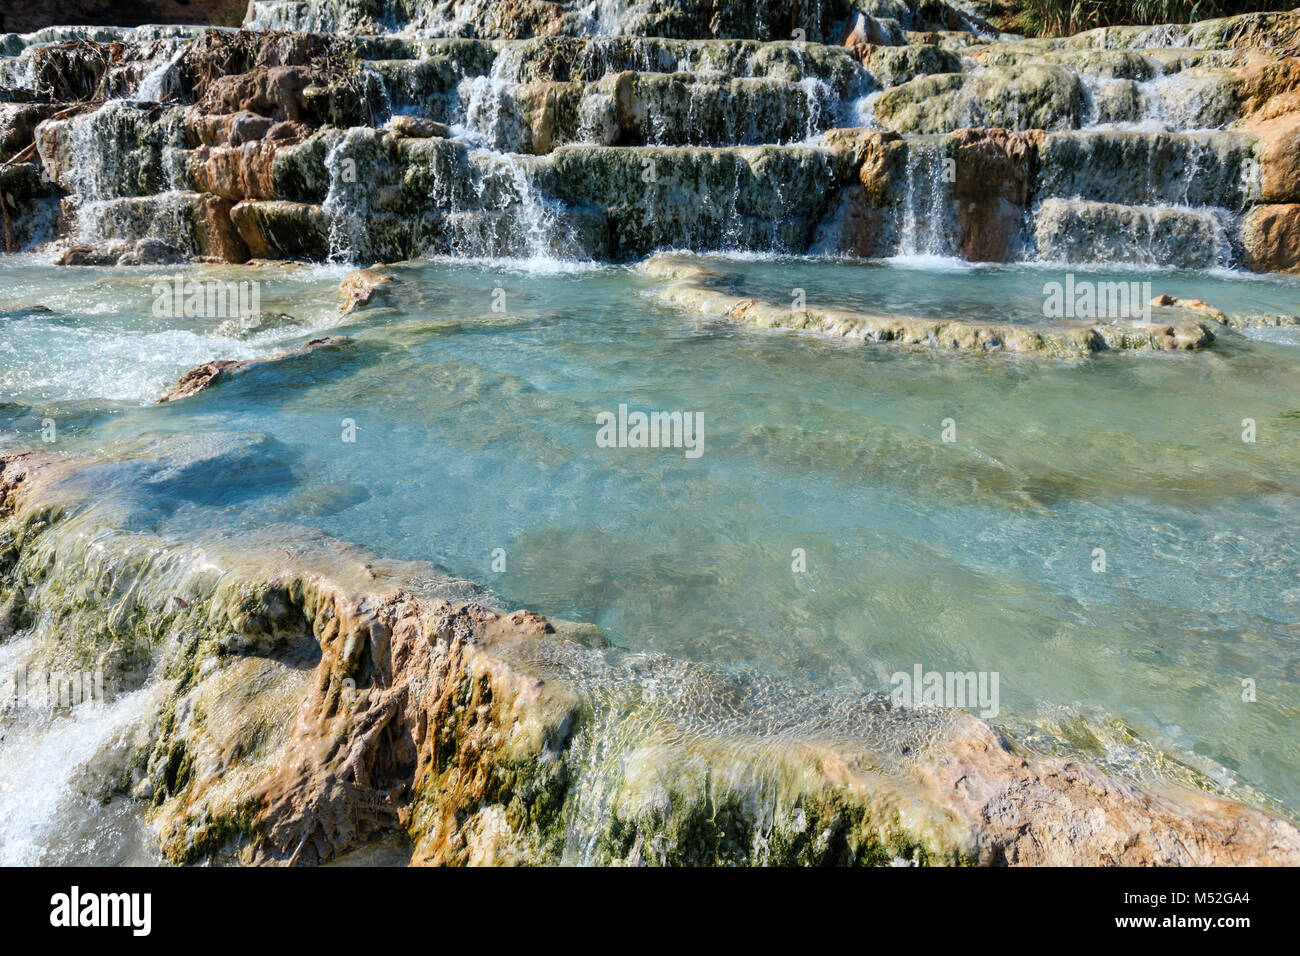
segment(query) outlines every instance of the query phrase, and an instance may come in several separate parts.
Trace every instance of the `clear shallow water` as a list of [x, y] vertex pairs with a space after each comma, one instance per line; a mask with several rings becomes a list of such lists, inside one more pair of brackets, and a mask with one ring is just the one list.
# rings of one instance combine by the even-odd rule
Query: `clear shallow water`
[[[532, 272], [489, 263], [403, 266], [397, 307], [339, 318], [334, 293], [342, 268], [194, 269], [185, 275], [263, 279], [262, 309], [291, 313], [301, 324], [244, 338], [217, 332], [221, 319], [155, 320], [150, 284], [176, 270], [72, 270], [7, 259], [0, 273], [0, 442], [37, 445], [46, 418], [58, 424], [58, 449], [166, 460], [99, 472], [100, 493], [132, 527], [186, 538], [297, 522], [367, 546], [387, 557], [428, 560], [491, 588], [505, 604], [599, 625], [616, 645], [765, 670], [807, 685], [886, 690], [895, 670], [998, 671], [1002, 712], [995, 721], [1043, 745], [1062, 746], [1139, 774], [1170, 758], [1249, 798], [1300, 814], [1300, 350], [1285, 338], [1226, 336], [1205, 354], [1102, 355], [1077, 364], [1014, 356], [913, 352], [747, 330], [662, 309], [648, 297], [653, 281], [618, 266]], [[801, 285], [811, 301], [929, 314], [1041, 315], [1042, 282], [1064, 276], [1038, 267], [944, 270], [783, 260], [714, 260], [746, 293], [782, 298]], [[705, 451], [598, 448], [595, 415], [618, 407], [702, 413]], [[150, 403], [186, 369], [205, 360], [264, 355], [327, 330], [352, 337], [351, 345], [250, 372], [196, 398], [163, 406]], [[1300, 282], [1160, 273], [1154, 291], [1201, 298], [1228, 310], [1297, 312]], [[1257, 681], [1258, 702], [1241, 701], [1241, 680]], [[1245, 417], [1257, 422], [1258, 442], [1240, 440]], [[807, 572], [792, 573], [793, 549], [805, 551]], [[1106, 549], [1106, 573], [1091, 571], [1097, 547]], [[492, 570], [495, 548], [506, 550], [506, 572]], [[356, 442], [342, 442], [345, 418], [356, 423]], [[956, 442], [942, 441], [944, 419], [955, 422]], [[492, 311], [495, 289], [505, 291], [506, 312]]]
[[761, 257], [738, 259], [702, 257], [725, 274], [716, 283], [718, 288], [779, 302], [790, 301], [795, 289], [803, 289], [808, 302], [872, 312], [894, 313], [929, 318], [963, 318], [1031, 324], [1044, 322], [1045, 284], [1054, 283], [1064, 286], [1072, 273], [1077, 284], [1094, 283], [1150, 284], [1150, 296], [1136, 305], [1166, 293], [1182, 299], [1204, 299], [1227, 313], [1278, 313], [1289, 315], [1300, 313], [1300, 284], [1293, 278], [1222, 271], [1210, 273], [1140, 267], [1045, 264], [987, 265], [934, 256], [916, 256], [885, 260], [846, 260]]

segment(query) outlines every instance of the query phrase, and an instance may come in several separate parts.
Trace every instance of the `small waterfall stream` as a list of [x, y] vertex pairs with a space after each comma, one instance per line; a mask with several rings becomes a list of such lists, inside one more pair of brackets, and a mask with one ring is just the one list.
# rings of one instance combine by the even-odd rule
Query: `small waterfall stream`
[[948, 162], [943, 152], [942, 140], [935, 138], [914, 138], [907, 141], [903, 199], [898, 206], [899, 226], [898, 257], [951, 258], [954, 249], [951, 231], [951, 211], [952, 193]]

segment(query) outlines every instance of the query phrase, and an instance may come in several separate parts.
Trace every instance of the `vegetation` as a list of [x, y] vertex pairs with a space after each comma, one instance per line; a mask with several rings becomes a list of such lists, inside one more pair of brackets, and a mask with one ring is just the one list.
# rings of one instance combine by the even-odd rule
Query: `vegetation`
[[1290, 9], [1292, 5], [1284, 0], [1020, 0], [1014, 3], [994, 4], [1004, 28], [1029, 35], [1062, 36], [1097, 27], [1126, 24], [1186, 23], [1242, 13]]
[[211, 25], [218, 26], [238, 27], [242, 24], [247, 6], [246, 0], [230, 0], [224, 6], [217, 8], [212, 17]]

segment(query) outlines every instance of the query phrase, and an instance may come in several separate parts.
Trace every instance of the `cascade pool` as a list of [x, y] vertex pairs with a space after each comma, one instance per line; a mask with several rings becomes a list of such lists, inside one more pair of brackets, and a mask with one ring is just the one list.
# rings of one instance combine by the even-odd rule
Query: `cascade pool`
[[[53, 268], [30, 256], [0, 260], [0, 444], [41, 447], [125, 462], [87, 472], [97, 501], [121, 528], [195, 542], [287, 524], [314, 529], [390, 558], [429, 562], [488, 589], [498, 604], [597, 626], [612, 645], [774, 675], [806, 688], [888, 692], [894, 672], [974, 671], [1000, 674], [999, 725], [1033, 748], [1077, 755], [1141, 778], [1179, 778], [1300, 818], [1300, 341], [1287, 329], [1223, 331], [1212, 349], [1193, 353], [1102, 354], [1081, 361], [851, 345], [807, 335], [755, 331], [674, 311], [652, 301], [655, 280], [628, 266], [560, 265], [545, 271], [492, 262], [429, 261], [400, 265], [397, 304], [339, 316], [336, 290], [346, 268], [331, 266]], [[915, 264], [708, 257], [730, 291], [782, 301], [802, 287], [810, 302], [909, 313], [1041, 321], [1042, 283], [1064, 277], [1064, 267], [920, 268]], [[177, 277], [259, 281], [262, 312], [282, 317], [251, 333], [214, 318], [155, 318], [153, 285]], [[1202, 299], [1231, 313], [1296, 313], [1300, 280], [1173, 272], [1153, 276], [1154, 292]], [[674, 448], [599, 447], [597, 414], [680, 410], [701, 416], [702, 455]], [[183, 402], [153, 403], [184, 371], [207, 360], [260, 358], [324, 333], [349, 337], [345, 346], [258, 367]], [[1255, 442], [1243, 441], [1243, 419], [1254, 421]]]

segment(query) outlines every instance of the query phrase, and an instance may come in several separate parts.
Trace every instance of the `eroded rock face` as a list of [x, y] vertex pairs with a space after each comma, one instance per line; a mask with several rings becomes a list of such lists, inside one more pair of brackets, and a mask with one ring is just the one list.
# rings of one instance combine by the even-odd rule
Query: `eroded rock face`
[[396, 115], [389, 120], [388, 127], [398, 136], [414, 138], [447, 137], [451, 135], [449, 127], [445, 124], [418, 117], [403, 115]]
[[190, 173], [194, 184], [200, 189], [236, 203], [246, 199], [272, 199], [277, 195], [272, 180], [273, 161], [280, 144], [274, 141], [251, 141], [238, 146], [202, 146], [192, 152]]
[[1252, 270], [1267, 272], [1300, 272], [1300, 204], [1273, 204], [1257, 206], [1248, 213], [1242, 224], [1243, 264]]
[[[659, 247], [685, 244], [697, 248], [761, 248], [783, 251], [803, 250], [830, 202], [825, 185], [848, 172], [823, 151], [804, 147], [761, 147], [724, 150], [687, 149], [598, 149], [565, 147], [555, 151], [543, 175], [555, 194], [570, 202], [592, 204], [603, 210], [608, 226], [609, 258], [620, 260], [639, 257]], [[710, 198], [726, 194], [729, 202], [723, 207]]]
[[1015, 68], [990, 67], [976, 73], [952, 73], [919, 77], [885, 91], [876, 105], [876, 115], [893, 130], [903, 133], [926, 134], [947, 133], [965, 127], [1000, 127], [1015, 130], [1041, 129], [1048, 130], [1076, 128], [1084, 94], [1077, 75], [1061, 67], [1028, 65]]
[[295, 258], [322, 260], [327, 257], [329, 245], [329, 225], [326, 215], [319, 205], [279, 201], [243, 201], [231, 208], [230, 217], [241, 241], [245, 243], [251, 257], [264, 259]]
[[[963, 7], [911, 0], [776, 6], [766, 0], [726, 5], [647, 1], [596, 10], [575, 4], [378, 4], [347, 0], [255, 4], [249, 23], [282, 29], [229, 31], [69, 31], [6, 40], [15, 103], [0, 106], [0, 137], [36, 140], [47, 196], [20, 189], [5, 241], [17, 246], [78, 225], [80, 241], [159, 239], [196, 258], [289, 257], [393, 261], [429, 254], [627, 259], [663, 246], [860, 255], [926, 254], [998, 261], [1052, 257], [1062, 248], [1060, 200], [1125, 206], [1112, 214], [1077, 206], [1069, 218], [1106, 237], [1085, 247], [1123, 262], [1161, 262], [1167, 232], [1190, 236], [1194, 247], [1166, 265], [1208, 262], [1205, 224], [1220, 222], [1213, 265], [1287, 264], [1287, 248], [1261, 253], [1256, 229], [1248, 256], [1238, 217], [1254, 207], [1300, 202], [1295, 118], [1300, 100], [1294, 14], [1250, 15], [1184, 28], [1110, 28], [1052, 41], [998, 37]], [[902, 137], [877, 160], [857, 157], [855, 177], [836, 162], [794, 161], [798, 151], [846, 120]], [[626, 169], [653, 156], [612, 151], [668, 146], [717, 148], [713, 156], [664, 153], [669, 182], [629, 180]], [[168, 192], [210, 194], [232, 205], [228, 215], [208, 202], [199, 229], [153, 198]], [[928, 237], [924, 248], [903, 248], [901, 236], [936, 218], [954, 223], [949, 235]], [[1201, 220], [1151, 213], [1155, 206], [1192, 207]], [[61, 195], [69, 215], [55, 219], [46, 200]], [[783, 195], [758, 176], [789, 176]], [[747, 149], [769, 150], [757, 175]], [[1142, 248], [1122, 248], [1127, 223]], [[960, 167], [950, 179], [936, 165], [951, 161]], [[403, 22], [419, 33], [393, 35]]]
[[1091, 263], [1107, 261], [1174, 265], [1189, 268], [1207, 268], [1230, 263], [1234, 257], [1230, 234], [1224, 220], [1212, 210], [1187, 210], [1158, 206], [1134, 206], [1100, 202], [1048, 199], [1039, 204], [1034, 226], [1037, 249], [1044, 258], [1069, 263]]
[[834, 129], [823, 135], [821, 144], [853, 171], [849, 186], [843, 190], [838, 204], [823, 223], [821, 241], [824, 251], [866, 257], [889, 254], [893, 248], [897, 217], [892, 208], [899, 196], [905, 175], [906, 148], [902, 137], [893, 132], [855, 129]]
[[1009, 261], [1022, 242], [1021, 228], [1029, 203], [1037, 172], [1038, 151], [1044, 135], [1040, 132], [1014, 133], [1004, 130], [969, 130], [954, 132], [949, 147], [955, 157], [953, 195], [959, 231], [958, 242], [962, 257], [971, 261]]
[[1261, 169], [1260, 202], [1270, 204], [1300, 201], [1300, 112], [1291, 112], [1266, 120], [1249, 123], [1244, 127], [1259, 137], [1259, 157]]
[[[564, 35], [577, 36], [593, 33], [689, 38], [732, 37], [785, 40], [798, 28], [809, 41], [839, 43], [851, 5], [840, 0], [777, 2], [773, 0], [738, 0], [722, 5], [702, 0], [642, 0], [594, 11], [580, 0], [510, 0], [504, 3], [491, 0], [419, 0], [396, 7], [377, 0], [314, 0], [310, 3], [256, 2], [250, 10], [249, 26], [285, 29], [344, 31], [362, 34], [381, 32], [380, 24], [417, 29], [435, 25], [458, 35], [510, 39]], [[934, 25], [962, 21], [960, 13], [943, 3], [919, 3], [909, 0], [896, 6], [910, 21]], [[593, 17], [598, 18], [598, 29], [593, 31]]]
[[39, 123], [56, 111], [52, 104], [36, 103], [0, 103], [0, 162], [7, 162], [28, 146], [34, 142], [34, 130]]
[[[99, 630], [70, 626], [117, 600], [115, 581], [131, 587], [133, 611], [114, 640], [150, 646], [160, 682], [149, 735], [141, 735], [113, 787], [147, 803], [168, 860], [293, 864], [324, 862], [389, 830], [406, 831], [417, 863], [884, 864], [893, 861], [1030, 865], [1300, 864], [1300, 830], [1265, 813], [1216, 796], [1179, 789], [1149, 790], [1076, 761], [1023, 754], [991, 726], [959, 711], [895, 709], [885, 698], [812, 695], [766, 678], [652, 656], [593, 650], [565, 637], [567, 630], [525, 610], [507, 614], [409, 589], [400, 566], [347, 552], [285, 566], [283, 557], [229, 556], [209, 550], [201, 567], [142, 535], [82, 534], [93, 518], [68, 479], [94, 464], [23, 452], [0, 453], [0, 569], [10, 601], [0, 611], [5, 631], [55, 612], [69, 625], [48, 633], [51, 653], [97, 655]], [[51, 579], [73, 566], [105, 583], [88, 602]]]
[[1075, 199], [1150, 206], [1210, 207], [1237, 212], [1258, 201], [1260, 194], [1260, 176], [1256, 135], [1243, 132], [1151, 133], [1143, 130], [1053, 132], [1040, 138], [1039, 175], [1033, 189], [1040, 198]]

